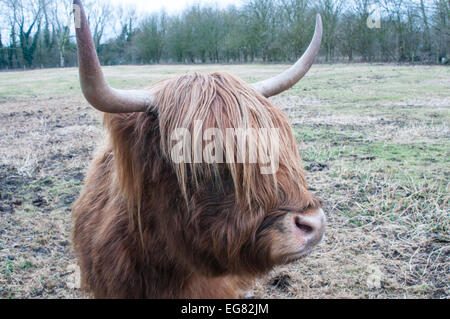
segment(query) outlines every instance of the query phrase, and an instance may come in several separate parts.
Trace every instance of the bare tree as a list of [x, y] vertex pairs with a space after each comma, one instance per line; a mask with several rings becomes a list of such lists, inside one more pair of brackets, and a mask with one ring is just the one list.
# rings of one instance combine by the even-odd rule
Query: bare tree
[[326, 49], [326, 61], [328, 62], [332, 61], [335, 53], [335, 49], [337, 44], [337, 34], [339, 19], [341, 13], [343, 8], [344, 2], [343, 0], [317, 0], [317, 9], [321, 14], [325, 22], [324, 25], [324, 45]]
[[251, 60], [253, 61], [259, 52], [260, 50], [263, 61], [271, 61], [271, 56], [270, 52], [276, 42], [276, 33], [275, 29], [276, 23], [276, 7], [272, 0], [248, 0], [243, 10], [244, 12], [248, 32], [245, 36], [247, 37], [246, 41], [251, 51]]
[[72, 2], [71, 0], [52, 0], [45, 8], [45, 14], [49, 16], [49, 20], [51, 21], [53, 32], [53, 39], [56, 43], [58, 51], [59, 61], [59, 67], [65, 67], [65, 54], [66, 46], [69, 40], [70, 34], [70, 26], [71, 26], [73, 17]]
[[427, 11], [425, 6], [425, 2], [424, 0], [420, 0], [420, 9], [423, 21], [424, 29], [424, 50], [426, 51], [430, 51], [431, 47], [430, 34], [430, 27], [429, 25]]
[[[11, 24], [18, 27], [20, 45], [25, 66], [32, 67], [34, 56], [36, 50], [40, 32], [42, 7], [44, 6], [46, 0], [6, 0], [5, 4], [9, 9], [12, 15], [11, 20]], [[31, 32], [35, 31], [34, 34]]]
[[434, 29], [436, 46], [436, 57], [437, 63], [448, 63], [449, 57], [450, 34], [449, 23], [450, 8], [450, 4], [448, 0], [435, 0], [434, 4], [435, 6], [435, 11], [433, 17], [434, 23]]
[[85, 1], [85, 9], [88, 16], [88, 21], [92, 31], [93, 35], [94, 42], [98, 51], [102, 40], [108, 28], [114, 30], [115, 24], [113, 17], [113, 8], [110, 1], [88, 0], [90, 1]]
[[286, 47], [290, 48], [290, 53], [294, 55], [289, 58], [296, 61], [301, 54], [301, 50], [304, 50], [306, 45], [309, 43], [309, 39], [313, 31], [313, 20], [311, 19], [314, 15], [310, 11], [309, 1], [305, 0], [280, 0], [279, 4], [281, 8], [280, 12], [282, 19], [281, 26], [283, 41]]

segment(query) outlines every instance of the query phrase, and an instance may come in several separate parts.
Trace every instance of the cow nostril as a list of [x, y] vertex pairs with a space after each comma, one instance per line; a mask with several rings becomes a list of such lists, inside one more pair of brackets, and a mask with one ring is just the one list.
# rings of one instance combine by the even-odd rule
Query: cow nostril
[[302, 219], [298, 216], [296, 216], [295, 219], [295, 223], [296, 227], [306, 234], [310, 234], [313, 233], [314, 229], [310, 226], [304, 223], [302, 223]]

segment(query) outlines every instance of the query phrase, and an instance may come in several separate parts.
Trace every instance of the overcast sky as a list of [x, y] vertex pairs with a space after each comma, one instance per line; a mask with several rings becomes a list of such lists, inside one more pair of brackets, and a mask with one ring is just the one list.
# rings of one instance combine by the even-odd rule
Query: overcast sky
[[181, 11], [186, 7], [194, 3], [207, 4], [216, 4], [221, 8], [226, 7], [231, 4], [238, 5], [242, 3], [242, 0], [110, 0], [114, 4], [131, 5], [135, 5], [139, 13], [148, 12], [158, 12], [164, 7], [168, 13], [175, 13]]

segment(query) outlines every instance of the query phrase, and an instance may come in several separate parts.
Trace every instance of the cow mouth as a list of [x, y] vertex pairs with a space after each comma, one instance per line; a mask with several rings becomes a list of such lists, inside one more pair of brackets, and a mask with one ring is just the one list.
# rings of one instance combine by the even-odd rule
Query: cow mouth
[[284, 257], [283, 259], [286, 263], [290, 263], [296, 261], [305, 257], [311, 253], [317, 245], [321, 242], [323, 238], [318, 239], [320, 240], [311, 240], [309, 241], [305, 244], [297, 251], [289, 254]]
[[305, 257], [311, 253], [313, 247], [304, 247], [306, 248], [298, 252], [294, 253], [288, 255], [284, 258], [287, 262], [288, 263], [296, 261]]

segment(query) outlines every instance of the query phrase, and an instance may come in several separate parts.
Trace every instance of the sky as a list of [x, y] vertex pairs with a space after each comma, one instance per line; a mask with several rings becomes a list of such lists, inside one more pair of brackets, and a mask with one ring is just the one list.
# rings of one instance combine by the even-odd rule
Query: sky
[[240, 5], [242, 2], [242, 0], [111, 0], [112, 3], [116, 5], [131, 5], [136, 6], [137, 10], [141, 13], [148, 12], [157, 12], [164, 8], [169, 13], [176, 13], [182, 11], [186, 7], [195, 3], [206, 4], [210, 4], [217, 5], [221, 8], [227, 7], [229, 5]]

